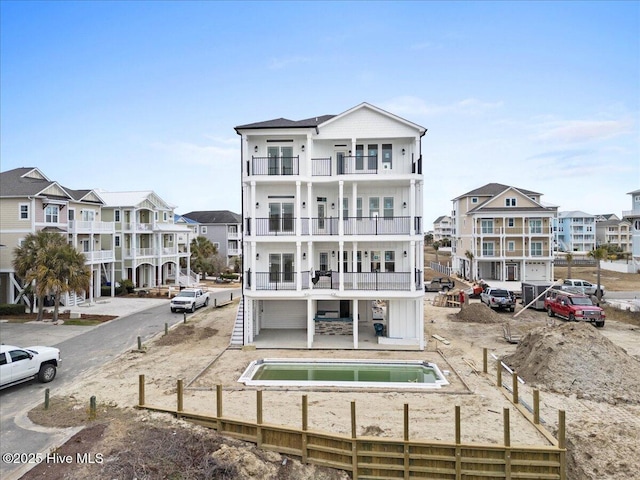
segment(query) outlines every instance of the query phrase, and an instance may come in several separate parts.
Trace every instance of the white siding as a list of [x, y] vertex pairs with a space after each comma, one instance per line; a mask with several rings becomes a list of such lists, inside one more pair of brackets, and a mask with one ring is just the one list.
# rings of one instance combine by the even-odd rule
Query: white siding
[[306, 329], [306, 300], [269, 301], [265, 300], [262, 304], [263, 309], [262, 313], [261, 328], [278, 329]]

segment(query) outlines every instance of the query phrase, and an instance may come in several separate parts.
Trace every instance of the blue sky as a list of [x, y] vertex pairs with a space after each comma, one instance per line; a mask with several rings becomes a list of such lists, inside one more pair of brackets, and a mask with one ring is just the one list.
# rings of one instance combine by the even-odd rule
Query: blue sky
[[632, 208], [629, 192], [640, 188], [640, 1], [498, 2], [199, 2], [143, 1], [38, 2], [0, 1], [0, 169], [37, 165], [50, 178], [73, 189], [153, 190], [180, 212], [227, 209], [240, 213], [240, 141], [234, 126], [281, 117], [296, 120], [324, 114], [337, 114], [366, 101], [429, 129], [423, 141], [425, 173], [425, 223], [428, 229], [435, 218], [450, 212], [452, 198], [492, 181], [544, 193], [543, 200], [565, 210], [618, 214]]

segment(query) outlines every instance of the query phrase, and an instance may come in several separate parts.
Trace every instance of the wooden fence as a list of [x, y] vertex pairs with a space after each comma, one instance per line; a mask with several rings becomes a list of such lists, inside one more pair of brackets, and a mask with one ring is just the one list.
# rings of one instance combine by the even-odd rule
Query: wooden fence
[[[139, 408], [169, 413], [178, 417], [215, 430], [222, 434], [254, 443], [260, 448], [298, 457], [305, 463], [349, 471], [354, 479], [412, 479], [421, 478], [458, 480], [485, 479], [529, 479], [566, 480], [565, 411], [559, 411], [557, 440], [540, 425], [539, 392], [534, 389], [532, 414], [519, 403], [517, 374], [513, 371], [511, 391], [502, 384], [502, 364], [497, 364], [497, 386], [513, 403], [517, 410], [543, 434], [551, 445], [537, 446], [513, 446], [510, 439], [510, 408], [503, 408], [503, 445], [461, 443], [460, 406], [456, 406], [453, 421], [455, 432], [455, 442], [411, 439], [409, 435], [409, 406], [404, 404], [404, 433], [402, 439], [356, 436], [356, 403], [351, 401], [351, 436], [308, 430], [308, 395], [302, 395], [301, 428], [263, 423], [262, 390], [256, 391], [256, 422], [223, 416], [223, 386], [216, 385], [216, 416], [185, 411], [183, 407], [183, 381], [177, 380], [177, 404], [175, 409], [146, 405], [144, 374], [139, 377]], [[486, 349], [485, 349], [483, 373], [487, 373]]]

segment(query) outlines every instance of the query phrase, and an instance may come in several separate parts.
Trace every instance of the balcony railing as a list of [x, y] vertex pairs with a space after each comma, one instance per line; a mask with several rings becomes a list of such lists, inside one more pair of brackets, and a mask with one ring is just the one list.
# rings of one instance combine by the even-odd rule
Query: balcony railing
[[[411, 291], [411, 281], [416, 283], [416, 288], [420, 290], [422, 286], [422, 273], [417, 271], [413, 273], [409, 272], [343, 272], [343, 284], [344, 290], [387, 291]], [[264, 291], [297, 290], [297, 272], [255, 272], [256, 290]], [[335, 271], [316, 271], [312, 272], [306, 271], [301, 272], [302, 289], [331, 289], [336, 290], [340, 289], [339, 272]], [[247, 270], [245, 277], [247, 282], [247, 287], [251, 288], [251, 271]]]
[[549, 235], [551, 232], [550, 228], [545, 227], [531, 226], [509, 227], [480, 227], [476, 229], [475, 234], [481, 236], [490, 236], [513, 235]]
[[81, 252], [85, 255], [86, 263], [90, 264], [106, 262], [111, 262], [115, 260], [114, 250], [99, 250], [97, 251]]
[[143, 231], [152, 232], [154, 227], [154, 224], [150, 223], [139, 223], [135, 222], [137, 223], [127, 223], [123, 224], [124, 226], [124, 230], [129, 231], [133, 230], [138, 231]]
[[[301, 219], [301, 232], [297, 232], [295, 217], [272, 217], [270, 218], [255, 218], [256, 236], [290, 236], [298, 234], [303, 235], [339, 235], [339, 217], [317, 217]], [[411, 235], [411, 217], [407, 216], [399, 217], [347, 217], [343, 218], [344, 235]], [[414, 217], [414, 228], [416, 232], [421, 232], [421, 217]], [[247, 218], [246, 234], [251, 237], [251, 219]]]
[[79, 221], [73, 220], [69, 222], [69, 233], [111, 233], [115, 232], [115, 226], [113, 222], [89, 221]]
[[251, 175], [299, 175], [299, 159], [298, 155], [293, 157], [252, 157], [250, 167], [251, 169], [249, 173]]

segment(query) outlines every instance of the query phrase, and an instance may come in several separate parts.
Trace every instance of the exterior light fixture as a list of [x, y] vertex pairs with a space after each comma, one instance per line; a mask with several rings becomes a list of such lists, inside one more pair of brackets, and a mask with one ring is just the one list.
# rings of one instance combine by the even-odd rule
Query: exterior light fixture
[[407, 202], [403, 202], [403, 208], [406, 208], [407, 206]]
[[302, 254], [302, 259], [305, 260], [306, 260], [306, 254], [304, 251]]
[[332, 257], [335, 257], [335, 251], [332, 251]]
[[406, 152], [405, 148], [403, 148], [402, 151], [402, 155], [404, 156]]
[[258, 151], [258, 147], [256, 144], [254, 147], [254, 152], [257, 153]]
[[259, 207], [259, 202], [256, 202], [255, 206], [257, 210]]
[[366, 258], [368, 255], [368, 251], [365, 251], [364, 254]]
[[335, 209], [335, 203], [332, 203], [331, 206], [332, 209]]
[[304, 152], [305, 151], [305, 147], [303, 144], [301, 147], [301, 151]]
[[306, 203], [304, 200], [302, 203], [302, 208], [306, 208]]
[[404, 257], [407, 257], [407, 251], [404, 251], [403, 253]]
[[260, 257], [259, 253], [256, 253], [256, 260], [259, 260], [259, 255]]

